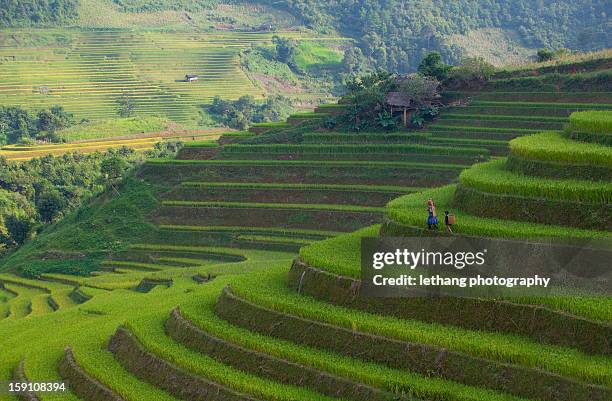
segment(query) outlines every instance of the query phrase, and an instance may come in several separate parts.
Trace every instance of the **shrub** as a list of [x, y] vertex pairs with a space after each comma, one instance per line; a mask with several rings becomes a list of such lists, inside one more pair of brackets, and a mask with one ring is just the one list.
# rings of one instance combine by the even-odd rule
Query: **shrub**
[[290, 114], [292, 107], [292, 103], [289, 99], [282, 96], [277, 96], [271, 97], [262, 102], [257, 102], [253, 96], [246, 95], [241, 97], [237, 100], [224, 100], [219, 97], [214, 98], [212, 104], [206, 107], [208, 112], [212, 114], [213, 118], [218, 122], [232, 128], [244, 130], [255, 123], [262, 123], [282, 120]]
[[425, 76], [420, 74], [411, 74], [400, 81], [398, 90], [409, 98], [416, 105], [418, 109], [424, 108], [428, 108], [431, 101], [433, 99], [438, 95], [439, 81], [434, 77]]
[[451, 67], [448, 65], [442, 62], [440, 52], [431, 52], [422, 60], [418, 67], [418, 72], [425, 76], [431, 77], [436, 79], [439, 81], [444, 81], [448, 77], [448, 73]]
[[495, 71], [495, 67], [491, 64], [487, 62], [481, 57], [477, 57], [471, 58], [464, 59], [460, 65], [451, 69], [450, 71], [448, 80], [451, 86], [462, 87], [470, 87], [474, 85], [480, 85], [491, 78]]

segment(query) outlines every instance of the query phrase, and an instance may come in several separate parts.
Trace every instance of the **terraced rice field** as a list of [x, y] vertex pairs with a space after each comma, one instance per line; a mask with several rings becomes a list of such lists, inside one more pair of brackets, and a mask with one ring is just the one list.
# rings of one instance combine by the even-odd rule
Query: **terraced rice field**
[[[595, 70], [575, 75], [555, 74], [553, 69], [547, 73], [515, 72], [513, 76], [489, 81], [483, 90], [476, 92], [446, 92], [445, 96], [450, 100], [460, 100], [456, 105], [444, 109], [436, 121], [427, 125], [422, 133], [438, 144], [465, 146], [483, 146], [492, 151], [494, 155], [504, 155], [508, 153], [507, 142], [515, 137], [547, 131], [562, 131], [569, 122], [569, 116], [572, 112], [587, 110], [612, 110], [612, 94], [609, 81], [606, 77], [609, 72], [607, 63], [603, 62], [600, 66], [594, 66]], [[580, 82], [581, 79], [589, 89], [568, 89], [572, 82]], [[588, 84], [593, 77], [601, 77], [597, 83]]]
[[[97, 119], [117, 117], [118, 101], [125, 95], [132, 101], [135, 115], [165, 116], [176, 121], [185, 122], [197, 119], [199, 107], [217, 96], [232, 99], [249, 94], [259, 98], [263, 92], [249, 80], [239, 65], [239, 51], [250, 46], [271, 44], [272, 33], [227, 32], [209, 33], [138, 32], [119, 30], [92, 30], [88, 31], [52, 30], [20, 31], [10, 30], [9, 37], [25, 37], [32, 35], [53, 38], [54, 45], [17, 46], [8, 40], [0, 48], [0, 105], [18, 105], [35, 108], [42, 108], [60, 104], [80, 118]], [[189, 83], [184, 81], [186, 73], [199, 75], [199, 81]], [[279, 35], [296, 36], [293, 32], [281, 33]]]
[[191, 134], [183, 133], [179, 133], [170, 135], [129, 137], [104, 140], [97, 140], [44, 145], [7, 145], [0, 148], [0, 156], [12, 161], [25, 161], [34, 158], [49, 155], [58, 156], [67, 153], [74, 152], [85, 153], [103, 152], [110, 149], [115, 149], [123, 147], [128, 147], [137, 151], [151, 150], [159, 141], [183, 141], [206, 140], [214, 141], [220, 137], [222, 133], [212, 130], [209, 132], [198, 131]]
[[[426, 198], [433, 196], [440, 210], [457, 200], [456, 188], [478, 182], [478, 169], [505, 163], [505, 159], [489, 160], [494, 148], [501, 153], [520, 148], [515, 155], [536, 162], [580, 163], [584, 158], [553, 155], [537, 140], [508, 145], [509, 139], [534, 130], [530, 119], [520, 119], [520, 128], [471, 125], [473, 117], [458, 117], [460, 109], [430, 125], [425, 133], [359, 134], [308, 131], [304, 121], [268, 127], [260, 133], [224, 135], [219, 146], [196, 141], [183, 148], [176, 159], [149, 161], [140, 171], [133, 187], [155, 188], [155, 205], [131, 211], [145, 215], [146, 236], [107, 245], [110, 250], [95, 272], [83, 277], [47, 271], [37, 279], [23, 279], [7, 273], [0, 275], [0, 310], [7, 316], [0, 321], [1, 381], [16, 376], [32, 381], [66, 380], [70, 390], [61, 396], [39, 392], [39, 400], [75, 400], [221, 400], [326, 401], [330, 400], [543, 401], [606, 401], [612, 398], [611, 307], [609, 299], [554, 297], [543, 299], [486, 300], [417, 298], [394, 300], [365, 300], [359, 296], [359, 241], [362, 236], [422, 234]], [[489, 217], [464, 209], [460, 203], [458, 233], [485, 236], [610, 238], [609, 228], [525, 222], [513, 215]], [[526, 181], [487, 183], [490, 196], [521, 191], [522, 198], [563, 192], [564, 185], [533, 186], [527, 177]], [[288, 128], [299, 134], [291, 145], [253, 145], [246, 141], [281, 135]], [[98, 211], [110, 222], [123, 218], [115, 204], [101, 201]], [[552, 131], [558, 141], [577, 141], [565, 149], [588, 147], [587, 154], [601, 154], [586, 144]], [[599, 201], [596, 184], [583, 183], [594, 191], [577, 195], [582, 200]], [[582, 169], [594, 175], [589, 166], [607, 167], [606, 156]], [[79, 228], [86, 240], [89, 221], [85, 212]], [[45, 307], [44, 300], [51, 297], [59, 307]], [[491, 211], [510, 209], [491, 202]], [[379, 158], [380, 154], [398, 155], [397, 160]], [[63, 230], [44, 234], [50, 241]], [[484, 165], [467, 170], [473, 163], [485, 161]], [[127, 188], [121, 196], [132, 197]]]

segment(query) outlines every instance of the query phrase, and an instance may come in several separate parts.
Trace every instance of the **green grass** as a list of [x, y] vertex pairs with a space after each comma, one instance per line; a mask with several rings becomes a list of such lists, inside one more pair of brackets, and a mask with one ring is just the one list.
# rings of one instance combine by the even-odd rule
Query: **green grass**
[[232, 202], [214, 202], [192, 201], [163, 201], [161, 205], [166, 206], [203, 207], [208, 208], [252, 208], [275, 209], [308, 210], [328, 210], [353, 212], [376, 213], [383, 212], [384, 208], [378, 207], [343, 205], [335, 205], [331, 204], [327, 205], [315, 204], [301, 204], [279, 203], [254, 203]]
[[222, 133], [221, 136], [226, 137], [252, 137], [256, 135], [251, 132], [247, 131], [238, 131], [236, 132], [230, 132]]
[[460, 183], [465, 186], [479, 191], [500, 194], [508, 194], [536, 198], [559, 199], [577, 202], [602, 203], [612, 203], [612, 183], [602, 183], [578, 180], [556, 179], [558, 180], [520, 175], [509, 171], [504, 168], [506, 159], [502, 158], [495, 160], [477, 164], [462, 172], [459, 178]]
[[475, 132], [505, 133], [525, 133], [523, 134], [532, 133], [536, 133], [540, 130], [535, 129], [519, 128], [506, 128], [484, 127], [480, 127], [461, 125], [446, 125], [438, 123], [427, 125], [427, 129], [433, 131], [454, 131]]
[[202, 165], [221, 166], [225, 165], [230, 166], [277, 166], [316, 167], [327, 168], [338, 167], [359, 167], [382, 168], [417, 168], [428, 169], [461, 170], [465, 168], [465, 166], [453, 164], [433, 163], [395, 162], [365, 161], [303, 161], [299, 160], [295, 161], [273, 160], [189, 160], [167, 159], [160, 158], [148, 160], [146, 164], [157, 165]]
[[302, 119], [310, 119], [325, 118], [329, 116], [330, 115], [326, 113], [308, 112], [302, 112], [300, 113], [296, 113], [292, 114], [287, 118]]
[[362, 237], [378, 237], [380, 228], [380, 225], [373, 225], [348, 234], [342, 234], [336, 237], [321, 241], [312, 244], [301, 248], [299, 254], [302, 259], [308, 264], [316, 268], [324, 269], [338, 275], [353, 277], [360, 277], [361, 253], [360, 241]]
[[[333, 238], [315, 242], [300, 249], [300, 257], [309, 265], [329, 272], [338, 275], [357, 278], [361, 278], [361, 237], [377, 237], [380, 228], [379, 224], [346, 234], [341, 234]], [[555, 309], [597, 320], [612, 321], [611, 305], [612, 301], [601, 297], [585, 297], [549, 296], [547, 297], [531, 297], [511, 298], [510, 301], [522, 303], [546, 305]], [[457, 226], [459, 231], [474, 223], [474, 217], [461, 214], [461, 227]], [[446, 198], [435, 198], [436, 202], [448, 202]], [[424, 225], [424, 221], [419, 221], [420, 225]], [[518, 227], [513, 224], [514, 229]]]
[[202, 354], [195, 352], [176, 342], [166, 335], [163, 324], [167, 317], [160, 314], [155, 319], [133, 319], [126, 325], [134, 334], [139, 341], [147, 350], [181, 368], [198, 376], [203, 377], [246, 394], [251, 394], [260, 399], [275, 401], [331, 401], [335, 399], [318, 394], [305, 388], [280, 384], [280, 383], [255, 376], [230, 367]]
[[556, 108], [579, 109], [612, 109], [612, 104], [600, 103], [573, 103], [551, 102], [526, 102], [518, 101], [514, 102], [504, 101], [481, 101], [475, 100], [470, 103], [470, 106], [481, 106], [500, 107], [527, 108], [531, 109], [544, 108]]
[[60, 222], [47, 228], [40, 234], [0, 262], [0, 270], [4, 271], [8, 269], [20, 271], [24, 267], [35, 265], [38, 273], [57, 270], [58, 263], [67, 261], [43, 260], [38, 254], [51, 249], [60, 249], [64, 251], [74, 251], [87, 253], [87, 258], [72, 263], [72, 267], [78, 266], [82, 275], [97, 268], [101, 252], [123, 249], [136, 238], [145, 238], [156, 230], [146, 219], [148, 214], [157, 204], [158, 193], [163, 187], [143, 182], [129, 176], [122, 185], [118, 187], [119, 195], [112, 197], [107, 194], [101, 196], [68, 215]]
[[256, 189], [268, 189], [272, 190], [276, 189], [283, 190], [327, 190], [350, 191], [379, 192], [390, 192], [409, 193], [421, 190], [421, 188], [397, 186], [371, 185], [354, 185], [332, 184], [310, 184], [288, 183], [254, 183], [212, 182], [201, 182], [183, 181], [180, 186], [191, 188], [225, 188]]
[[612, 235], [606, 232], [591, 230], [587, 230], [544, 224], [485, 218], [464, 213], [451, 207], [455, 190], [455, 185], [449, 185], [444, 187], [429, 190], [403, 196], [392, 201], [387, 206], [386, 215], [392, 220], [404, 225], [413, 227], [426, 228], [427, 215], [425, 211], [427, 200], [431, 198], [435, 200], [438, 210], [448, 210], [457, 216], [457, 224], [453, 226], [453, 231], [459, 234], [482, 237], [523, 238], [529, 239], [550, 238], [612, 239]]
[[184, 147], [191, 148], [216, 148], [220, 146], [217, 141], [211, 140], [205, 140], [201, 141], [194, 141], [188, 142], [184, 144]]
[[252, 127], [274, 128], [282, 128], [289, 127], [292, 125], [284, 121], [280, 121], [276, 122], [268, 122], [258, 123], [252, 124]]
[[566, 122], [568, 121], [566, 117], [537, 116], [521, 115], [508, 115], [486, 114], [474, 114], [454, 113], [443, 113], [440, 117], [441, 122], [446, 119], [458, 119], [481, 120], [488, 120], [511, 121], [541, 121], [562, 122]]
[[575, 163], [607, 166], [612, 168], [612, 149], [599, 145], [571, 140], [556, 132], [545, 132], [534, 135], [521, 137], [510, 141], [510, 147], [511, 153], [528, 159], [532, 159], [565, 163]]
[[412, 132], [414, 133], [349, 133], [335, 132], [333, 133], [307, 133], [303, 134], [303, 139], [304, 143], [322, 144], [329, 143], [336, 143], [340, 144], [347, 143], [401, 143], [422, 142], [431, 137], [431, 133]]
[[[109, 352], [105, 350], [107, 340], [119, 325], [132, 320], [155, 321], [166, 318], [173, 307], [189, 300], [196, 301], [205, 293], [216, 295], [229, 279], [223, 276], [230, 266], [240, 265], [233, 270], [239, 274], [273, 267], [284, 268], [290, 262], [292, 255], [284, 253], [244, 251], [250, 260], [237, 264], [223, 264], [192, 269], [178, 269], [173, 272], [174, 282], [170, 288], [157, 288], [146, 294], [125, 290], [97, 292], [91, 300], [80, 306], [24, 319], [4, 319], [0, 321], [0, 347], [3, 351], [0, 357], [0, 380], [8, 380], [12, 370], [21, 359], [25, 357], [26, 373], [32, 381], [45, 381], [58, 378], [57, 365], [66, 345], [72, 346], [78, 361], [86, 371], [114, 390], [125, 399], [174, 400], [163, 392], [138, 380], [121, 368]], [[217, 276], [216, 280], [204, 286], [198, 285], [191, 278], [195, 271], [204, 274], [213, 270]], [[57, 399], [51, 394], [40, 394], [43, 400]], [[99, 278], [91, 277], [82, 280], [95, 282]], [[61, 395], [62, 399], [74, 400], [66, 395]], [[87, 287], [82, 287], [82, 291], [94, 291]], [[109, 274], [105, 276], [121, 276]]]
[[119, 118], [114, 118], [80, 124], [61, 130], [57, 132], [58, 137], [68, 142], [80, 140], [126, 136], [143, 133], [160, 132], [167, 128], [169, 122], [167, 118], [149, 116], [147, 117]]
[[340, 234], [339, 232], [315, 230], [295, 229], [285, 229], [261, 227], [242, 227], [220, 226], [196, 226], [174, 225], [160, 225], [159, 228], [163, 230], [178, 231], [211, 232], [245, 233], [256, 234], [268, 234], [298, 237], [313, 238], [317, 238], [332, 237]]
[[101, 265], [104, 266], [117, 267], [125, 269], [129, 269], [147, 271], [155, 271], [160, 270], [165, 267], [163, 265], [148, 263], [137, 262], [116, 260], [106, 260], [101, 262]]
[[299, 70], [305, 71], [309, 71], [322, 68], [327, 69], [340, 67], [343, 57], [342, 51], [330, 48], [323, 43], [311, 42], [301, 42], [298, 46], [294, 57], [294, 61]]
[[518, 400], [514, 397], [498, 394], [492, 391], [465, 386], [454, 382], [433, 378], [427, 378], [408, 372], [388, 368], [384, 366], [360, 361], [322, 350], [301, 346], [293, 343], [254, 333], [236, 326], [232, 325], [216, 316], [214, 312], [215, 297], [210, 292], [205, 298], [201, 298], [197, 303], [192, 301], [181, 304], [181, 313], [198, 327], [208, 333], [240, 346], [330, 373], [334, 375], [357, 381], [393, 392], [405, 393], [417, 397], [458, 401], [496, 400]]
[[288, 287], [285, 269], [271, 269], [265, 273], [255, 273], [233, 283], [232, 287], [236, 294], [260, 306], [314, 320], [354, 330], [411, 342], [425, 343], [485, 358], [535, 367], [565, 375], [608, 385], [612, 383], [612, 361], [607, 357], [588, 355], [571, 349], [541, 344], [516, 336], [502, 334], [473, 331], [437, 324], [400, 319], [363, 312], [333, 305], [300, 295]]
[[316, 107], [323, 109], [343, 109], [347, 108], [347, 105], [343, 104], [331, 103], [324, 103], [326, 104], [321, 104], [318, 106]]
[[[17, 294], [15, 297], [11, 298], [7, 302], [9, 306], [10, 314], [6, 319], [9, 320], [14, 320], [23, 318], [32, 314], [40, 314], [46, 312], [51, 312], [50, 308], [41, 308], [39, 297], [46, 297], [49, 295], [39, 289], [31, 288], [15, 284], [5, 283], [4, 285], [5, 289]], [[33, 306], [33, 302], [36, 302], [36, 310]]]
[[575, 131], [599, 134], [612, 134], [612, 111], [582, 111], [573, 113], [570, 116], [570, 128]]
[[508, 146], [508, 141], [503, 140], [489, 139], [467, 138], [447, 137], [437, 136], [428, 138], [428, 141], [434, 143], [440, 142], [445, 144], [450, 143], [461, 145], [484, 146], [490, 145], [499, 146]]
[[[1, 105], [19, 104], [35, 110], [61, 104], [78, 118], [87, 118], [93, 120], [114, 119], [118, 117], [118, 101], [127, 93], [134, 106], [134, 115], [139, 117], [166, 118], [194, 125], [198, 123], [200, 106], [210, 102], [216, 96], [232, 99], [248, 94], [261, 97], [263, 91], [252, 83], [240, 67], [239, 52], [254, 45], [271, 45], [271, 33], [237, 34], [233, 32], [177, 32], [167, 26], [163, 31], [145, 32], [126, 30], [74, 30], [68, 33], [50, 29], [36, 29], [36, 36], [59, 34], [72, 38], [65, 43], [59, 41], [34, 48], [8, 45], [0, 49], [0, 56], [4, 61], [0, 67]], [[192, 83], [180, 82], [186, 73], [200, 74], [200, 81]], [[28, 30], [12, 29], [11, 36], [27, 36], [33, 33]], [[77, 135], [89, 135], [83, 131]], [[99, 8], [98, 1], [93, 8]], [[105, 68], [95, 68], [101, 64]]]
[[270, 242], [274, 243], [295, 244], [301, 245], [312, 242], [312, 240], [308, 240], [301, 238], [285, 237], [281, 236], [257, 235], [240, 235], [236, 238], [239, 240], [252, 241]]
[[279, 154], [286, 153], [325, 154], [359, 154], [363, 153], [404, 154], [408, 154], [412, 153], [421, 154], [458, 156], [480, 156], [490, 154], [487, 149], [472, 147], [474, 148], [463, 147], [459, 149], [455, 147], [431, 146], [416, 144], [401, 144], [397, 145], [391, 144], [363, 145], [328, 145], [306, 144], [272, 144], [268, 145], [226, 145], [223, 149], [223, 153], [253, 153], [258, 152]]
[[69, 296], [70, 292], [72, 291], [73, 287], [64, 284], [52, 282], [43, 282], [39, 280], [29, 279], [10, 274], [2, 273], [0, 276], [0, 282], [26, 285], [36, 287], [50, 294], [53, 299], [61, 309], [76, 306], [75, 302]]
[[198, 252], [206, 254], [211, 254], [211, 253], [234, 256], [244, 257], [244, 253], [248, 254], [248, 251], [229, 248], [218, 247], [200, 246], [166, 245], [168, 244], [143, 244], [139, 243], [130, 245], [130, 249], [139, 250], [162, 251], [175, 251]]
[[[478, 119], [461, 117], [457, 118], [450, 116], [448, 118], [443, 115], [438, 119], [439, 123], [448, 126], [452, 126], [461, 127], [468, 126], [484, 128], [501, 128], [507, 130], [524, 129], [528, 129], [532, 130], [536, 129], [540, 131], [545, 130], [559, 130], [563, 128], [564, 122], [557, 121], [535, 120], [506, 119], [488, 118]], [[429, 127], [435, 126], [438, 122]]]

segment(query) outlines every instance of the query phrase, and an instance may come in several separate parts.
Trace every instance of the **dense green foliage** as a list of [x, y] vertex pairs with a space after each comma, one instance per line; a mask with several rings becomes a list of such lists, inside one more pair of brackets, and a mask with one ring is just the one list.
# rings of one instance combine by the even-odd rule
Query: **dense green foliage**
[[442, 62], [441, 54], [438, 52], [432, 52], [425, 57], [420, 63], [417, 70], [421, 74], [435, 78], [439, 81], [444, 81], [448, 76], [450, 66]]
[[[87, 155], [82, 155], [77, 153], [67, 154], [57, 158], [48, 156], [21, 163], [8, 162], [2, 159], [2, 174], [0, 178], [0, 185], [4, 192], [11, 194], [13, 199], [18, 198], [25, 202], [27, 207], [19, 213], [3, 208], [2, 212], [5, 223], [19, 219], [22, 225], [27, 226], [31, 229], [37, 224], [49, 223], [58, 219], [67, 211], [78, 206], [83, 199], [101, 191], [105, 186], [105, 179], [102, 164], [105, 160], [115, 159], [119, 160], [132, 157], [134, 152], [127, 149], [116, 151], [110, 151], [104, 154], [98, 153]], [[2, 242], [6, 246], [20, 245], [32, 234], [28, 231], [19, 234], [15, 232], [5, 237]], [[127, 165], [122, 167], [127, 171]]]
[[431, 105], [431, 101], [437, 97], [438, 93], [439, 83], [436, 78], [418, 74], [412, 74], [405, 77], [379, 70], [375, 72], [353, 77], [345, 84], [346, 92], [339, 103], [347, 105], [345, 113], [335, 118], [330, 119], [325, 123], [332, 126], [327, 128], [333, 128], [336, 124], [359, 131], [366, 129], [391, 131], [398, 127], [400, 116], [391, 113], [387, 103], [387, 97], [392, 92], [396, 92], [409, 101], [416, 109], [410, 122], [414, 126], [420, 127], [426, 120], [430, 120], [437, 115], [438, 111], [436, 107]]
[[68, 153], [59, 157], [47, 156], [19, 163], [7, 161], [0, 157], [0, 248], [19, 246], [47, 225], [57, 221], [67, 213], [81, 205], [83, 201], [109, 188], [116, 192], [115, 185], [147, 156], [172, 156], [177, 148], [175, 143], [159, 143], [153, 151], [139, 154], [130, 148], [111, 149], [104, 153], [97, 152], [92, 154]]
[[220, 3], [220, 1], [216, 0], [160, 0], [111, 0], [115, 3], [120, 6], [122, 10], [132, 12], [150, 12], [170, 10], [177, 10], [198, 11], [209, 8]]
[[211, 105], [206, 107], [208, 112], [219, 122], [229, 127], [244, 130], [254, 123], [273, 122], [278, 121], [289, 115], [292, 109], [290, 100], [281, 96], [271, 97], [262, 102], [258, 102], [251, 96], [241, 96], [238, 100], [224, 100], [219, 97], [215, 97]]
[[569, 53], [567, 49], [559, 49], [554, 51], [548, 48], [544, 48], [537, 51], [536, 57], [537, 56], [536, 62], [546, 62], [561, 58]]
[[78, 0], [0, 0], [0, 26], [37, 25], [48, 25], [65, 23], [75, 18], [78, 14]]
[[493, 76], [495, 70], [494, 66], [487, 62], [482, 58], [467, 58], [462, 61], [460, 65], [449, 69], [447, 76], [447, 85], [454, 87], [463, 87], [472, 88], [475, 86], [482, 85]]
[[16, 106], [10, 107], [0, 107], [0, 144], [12, 144], [20, 142], [28, 142], [34, 140], [57, 141], [56, 131], [69, 126], [73, 123], [73, 118], [71, 114], [65, 112], [61, 106], [55, 106], [49, 109], [45, 109], [35, 113]]
[[[609, 16], [609, 6], [606, 0], [568, 2], [561, 0], [534, 1], [528, 0], [495, 0], [477, 1], [467, 0], [455, 1], [433, 0], [426, 1], [414, 0], [405, 1], [397, 0], [379, 1], [367, 0], [288, 0], [283, 2], [286, 8], [303, 18], [310, 26], [322, 31], [335, 29], [358, 40], [359, 50], [349, 50], [350, 64], [355, 68], [360, 62], [394, 71], [405, 72], [415, 69], [423, 56], [430, 50], [439, 50], [447, 61], [456, 62], [462, 57], [459, 49], [444, 44], [444, 35], [464, 34], [471, 30], [492, 27], [515, 30], [529, 47], [597, 49], [609, 45], [609, 33], [605, 24]], [[272, 0], [259, 0], [260, 2], [278, 6], [280, 2]]]

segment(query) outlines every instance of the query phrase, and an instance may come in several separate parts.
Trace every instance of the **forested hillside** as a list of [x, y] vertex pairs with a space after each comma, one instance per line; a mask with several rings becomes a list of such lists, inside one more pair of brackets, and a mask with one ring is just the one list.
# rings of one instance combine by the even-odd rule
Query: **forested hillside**
[[356, 39], [358, 47], [347, 49], [345, 64], [348, 72], [358, 71], [367, 66], [400, 72], [413, 71], [424, 55], [433, 50], [439, 50], [447, 62], [456, 63], [465, 55], [486, 55], [499, 52], [497, 58], [502, 64], [511, 61], [524, 61], [526, 55], [535, 53], [535, 49], [544, 48], [556, 49], [565, 48], [585, 51], [611, 47], [612, 5], [608, 0], [457, 0], [222, 0], [133, 0], [0, 0], [0, 26], [34, 26], [65, 25], [68, 21], [72, 25], [98, 28], [124, 26], [118, 21], [127, 18], [127, 26], [151, 24], [173, 29], [206, 30], [221, 26], [225, 29], [257, 29], [262, 21], [243, 11], [228, 14], [226, 10], [241, 6], [266, 6], [265, 21], [277, 28], [285, 28], [272, 14], [279, 10], [293, 14], [298, 19], [289, 27], [299, 29], [302, 23], [319, 32], [333, 32]]
[[425, 53], [431, 50], [439, 50], [451, 62], [457, 61], [461, 56], [458, 48], [444, 44], [444, 37], [453, 34], [465, 34], [473, 30], [490, 27], [514, 30], [527, 47], [538, 48], [544, 47], [589, 50], [610, 47], [610, 17], [612, 6], [608, 0], [578, 0], [570, 2], [563, 0], [322, 0], [257, 0], [265, 3], [286, 6], [290, 11], [298, 14], [313, 28], [320, 30], [335, 28], [359, 41], [360, 52], [351, 51], [348, 63], [356, 67], [365, 61], [370, 61], [377, 67], [398, 71], [413, 70]]
[[14, 26], [43, 25], [62, 24], [75, 18], [78, 14], [78, 0], [0, 0], [0, 26]]

